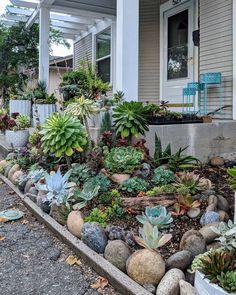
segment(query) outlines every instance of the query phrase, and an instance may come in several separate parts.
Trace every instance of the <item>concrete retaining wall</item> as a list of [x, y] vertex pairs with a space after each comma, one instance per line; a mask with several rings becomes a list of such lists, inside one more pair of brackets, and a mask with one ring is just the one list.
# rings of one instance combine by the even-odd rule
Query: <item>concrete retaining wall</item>
[[181, 147], [189, 146], [186, 152], [200, 159], [201, 161], [206, 162], [210, 156], [218, 155], [236, 152], [236, 122], [232, 121], [223, 121], [221, 122], [217, 122], [205, 124], [187, 124], [175, 125], [149, 126], [149, 132], [147, 132], [145, 137], [147, 141], [147, 146], [150, 150], [151, 155], [154, 155], [155, 133], [161, 138], [163, 148], [169, 143], [171, 143], [173, 153], [174, 152]]

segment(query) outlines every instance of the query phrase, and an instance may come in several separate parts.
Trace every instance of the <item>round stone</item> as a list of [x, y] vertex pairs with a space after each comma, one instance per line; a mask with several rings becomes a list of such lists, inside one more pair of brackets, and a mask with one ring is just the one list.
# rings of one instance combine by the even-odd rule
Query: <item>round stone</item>
[[82, 228], [81, 237], [81, 238], [83, 242], [93, 250], [96, 252], [101, 254], [104, 253], [107, 243], [107, 237], [104, 230], [100, 225], [95, 222], [89, 223], [88, 221], [86, 224], [85, 222]]
[[24, 190], [24, 194], [29, 193], [29, 190], [32, 188], [30, 187], [34, 187], [34, 183], [33, 180], [29, 179], [26, 184]]
[[38, 193], [38, 191], [35, 186], [31, 186], [33, 187], [30, 187], [29, 192], [30, 194], [37, 195]]
[[45, 196], [46, 195], [38, 195], [37, 198], [37, 204], [41, 209], [44, 212], [48, 214], [50, 213], [50, 204], [48, 200], [47, 202], [47, 200]]
[[50, 210], [50, 215], [53, 219], [59, 223], [59, 224], [64, 225], [66, 224], [66, 220], [62, 213], [63, 207], [62, 209], [63, 204], [62, 206], [58, 206], [54, 203], [52, 203], [50, 207], [51, 207]]
[[201, 218], [200, 220], [200, 224], [203, 226], [204, 226], [211, 223], [220, 221], [220, 215], [216, 212], [212, 211], [211, 211], [204, 213]]
[[152, 294], [156, 295], [155, 294], [156, 292], [156, 288], [155, 285], [151, 284], [144, 284], [143, 287], [145, 289]]
[[20, 178], [21, 177], [22, 177], [24, 173], [20, 170], [18, 171], [16, 171], [13, 175], [11, 180], [14, 185], [17, 185]]
[[210, 195], [208, 198], [208, 205], [215, 204], [213, 205], [217, 206], [218, 200], [218, 198], [214, 195]]
[[180, 295], [198, 295], [198, 293], [196, 289], [197, 288], [195, 288], [189, 283], [183, 280], [181, 280], [179, 281], [180, 291]]
[[216, 156], [217, 157], [212, 157], [210, 160], [210, 165], [214, 166], [215, 167], [223, 166], [224, 164], [224, 159], [222, 157]]
[[181, 270], [177, 269], [171, 269], [166, 273], [160, 282], [158, 286], [156, 291], [156, 295], [175, 295], [179, 294], [180, 291], [179, 282], [182, 278], [183, 281], [185, 279], [185, 275], [184, 274]]
[[8, 163], [6, 160], [1, 160], [0, 163], [0, 172], [2, 170], [3, 172], [6, 167], [7, 167]]
[[213, 242], [218, 236], [211, 228], [213, 225], [213, 227], [217, 227], [219, 224], [219, 222], [216, 222], [209, 224], [201, 228], [199, 231], [201, 233], [205, 240], [207, 244], [209, 244]]
[[227, 214], [225, 211], [221, 210], [219, 210], [218, 213], [220, 217], [220, 221], [223, 222], [228, 222], [229, 218], [228, 212]]
[[198, 217], [199, 216], [201, 212], [200, 208], [190, 208], [192, 209], [188, 210], [187, 214], [189, 218], [193, 219]]
[[12, 181], [13, 176], [15, 172], [20, 170], [20, 166], [18, 164], [14, 164], [16, 165], [13, 165], [9, 171], [8, 176], [9, 180]]
[[219, 195], [218, 197], [217, 195], [218, 201], [218, 210], [222, 210], [228, 213], [229, 211], [229, 204], [225, 197]]
[[199, 231], [193, 230], [188, 230], [183, 236], [180, 243], [180, 250], [185, 250], [189, 251], [192, 255], [194, 257], [205, 252], [206, 252], [206, 243], [204, 238]]
[[10, 163], [6, 166], [4, 173], [4, 176], [7, 177], [8, 177], [9, 172], [14, 165]]
[[67, 226], [69, 231], [74, 235], [79, 238], [81, 238], [82, 226], [83, 228], [84, 223], [82, 213], [79, 211], [73, 211], [69, 213], [67, 220]]
[[213, 211], [217, 211], [217, 206], [215, 204], [212, 204], [208, 205], [205, 211], [208, 212]]
[[142, 285], [147, 284], [152, 284], [157, 285], [165, 274], [165, 263], [161, 256], [157, 252], [146, 249], [141, 250], [135, 252], [135, 253], [131, 255], [127, 261], [127, 262], [126, 266], [128, 275], [135, 281], [140, 284]]
[[191, 252], [187, 251], [188, 250], [184, 250], [176, 253], [169, 257], [167, 261], [166, 262], [166, 266], [168, 270], [171, 269], [175, 268], [179, 269], [183, 271], [186, 270], [191, 263], [193, 259]]
[[109, 242], [105, 249], [104, 256], [107, 260], [119, 269], [124, 272], [126, 272], [126, 263], [127, 259], [131, 256], [132, 253], [131, 250], [127, 244], [121, 240], [115, 240], [110, 242]]

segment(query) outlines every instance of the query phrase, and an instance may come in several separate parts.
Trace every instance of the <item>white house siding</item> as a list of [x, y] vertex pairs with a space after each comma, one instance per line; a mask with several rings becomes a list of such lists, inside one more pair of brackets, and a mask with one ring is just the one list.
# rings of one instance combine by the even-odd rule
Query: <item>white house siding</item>
[[86, 36], [78, 41], [74, 44], [74, 66], [75, 70], [79, 66], [81, 62], [86, 61], [92, 62], [92, 35], [91, 33]]
[[140, 29], [139, 43], [140, 41], [139, 50], [139, 100], [142, 101], [159, 102], [160, 76], [160, 62], [159, 60], [160, 52], [159, 48], [160, 44], [160, 31], [159, 27], [160, 9], [160, 0], [140, 0]]
[[[233, 70], [233, 66], [232, 27], [233, 29], [232, 20], [232, 0], [216, 0], [212, 1], [206, 0], [200, 0], [200, 73], [213, 72], [221, 72], [223, 76], [224, 86], [223, 105], [232, 105], [232, 90]], [[213, 110], [219, 108], [219, 98], [216, 91], [212, 88], [209, 93], [208, 109]], [[232, 108], [224, 110], [224, 116], [218, 116], [219, 118], [232, 119]]]

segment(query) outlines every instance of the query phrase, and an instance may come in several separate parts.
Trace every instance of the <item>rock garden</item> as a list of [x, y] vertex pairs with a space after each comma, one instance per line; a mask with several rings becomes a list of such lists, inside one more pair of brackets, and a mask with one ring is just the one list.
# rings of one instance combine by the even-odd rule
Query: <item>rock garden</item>
[[[119, 92], [109, 99], [105, 94], [109, 89], [108, 85], [84, 70], [65, 74], [61, 87], [60, 112], [52, 113], [41, 125], [36, 106], [35, 118], [35, 127], [21, 148], [10, 139], [12, 150], [5, 159], [0, 162], [0, 172], [43, 210], [89, 247], [150, 292], [157, 295], [236, 294], [236, 226], [234, 222], [234, 191], [236, 187], [236, 169], [232, 161], [228, 162], [219, 157], [212, 158], [208, 164], [203, 164], [197, 159], [186, 153], [187, 146], [173, 152], [171, 145], [163, 146], [157, 133], [155, 139], [155, 152], [151, 155], [145, 144], [145, 133], [148, 129], [150, 118], [171, 114], [164, 102], [158, 106], [136, 102], [123, 102], [124, 94]], [[24, 114], [9, 114], [2, 108], [0, 128], [7, 138], [8, 131], [17, 132], [29, 129], [30, 119]], [[91, 130], [91, 121], [99, 123], [100, 135], [95, 143]], [[40, 88], [32, 89], [32, 96], [40, 96]]]

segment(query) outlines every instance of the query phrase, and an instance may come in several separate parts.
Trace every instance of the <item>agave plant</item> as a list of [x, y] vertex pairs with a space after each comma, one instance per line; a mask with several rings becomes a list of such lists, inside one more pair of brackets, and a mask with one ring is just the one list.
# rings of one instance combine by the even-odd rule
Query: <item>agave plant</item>
[[141, 246], [148, 249], [152, 250], [156, 250], [160, 247], [161, 247], [171, 240], [172, 236], [171, 234], [165, 234], [163, 235], [159, 233], [158, 228], [157, 226], [152, 226], [149, 222], [145, 222], [145, 223], [142, 229], [141, 227], [139, 231], [141, 237], [136, 236], [134, 237], [136, 242]]
[[197, 208], [202, 204], [197, 200], [194, 201], [192, 196], [190, 195], [185, 196], [181, 195], [180, 195], [178, 196], [177, 197], [177, 201], [174, 205], [175, 212], [172, 212], [172, 215], [175, 216], [181, 216], [187, 213], [190, 209], [195, 208]]
[[136, 102], [133, 101], [129, 102], [124, 102], [116, 107], [114, 111], [113, 117], [115, 118], [114, 123], [115, 128], [116, 130], [116, 134], [122, 138], [127, 138], [131, 141], [132, 136], [136, 137], [141, 134], [143, 135], [148, 129], [147, 111], [148, 111], [147, 107], [142, 104], [141, 102]]
[[140, 223], [144, 224], [148, 221], [151, 225], [156, 226], [160, 229], [168, 228], [173, 221], [173, 219], [170, 214], [169, 214], [164, 206], [157, 206], [155, 207], [146, 207], [145, 211], [145, 215], [144, 213], [141, 215], [136, 216], [136, 218]]
[[223, 222], [222, 222], [216, 227], [212, 226], [211, 229], [220, 237], [215, 240], [218, 240], [224, 248], [231, 249], [233, 248], [236, 249], [236, 224], [234, 224], [230, 219], [227, 224]]
[[228, 271], [225, 273], [221, 273], [217, 278], [219, 282], [219, 285], [226, 291], [230, 293], [235, 292], [236, 292], [236, 271]]
[[95, 186], [92, 184], [88, 182], [86, 183], [85, 183], [82, 190], [80, 190], [76, 191], [75, 196], [74, 196], [76, 200], [81, 200], [81, 201], [73, 206], [73, 208], [74, 210], [79, 209], [81, 209], [85, 207], [89, 201], [90, 201], [95, 197], [97, 196], [100, 188], [100, 186]]
[[73, 187], [74, 183], [67, 182], [70, 176], [71, 171], [68, 171], [63, 177], [59, 168], [57, 172], [52, 172], [49, 174], [45, 172], [44, 174], [45, 184], [39, 184], [41, 183], [36, 184], [36, 188], [41, 191], [44, 191], [46, 194], [46, 200], [50, 203], [55, 202], [58, 206], [62, 204], [67, 204], [67, 202], [72, 195], [69, 189]]
[[40, 132], [41, 135], [43, 135], [42, 140], [42, 145], [45, 153], [53, 153], [57, 157], [66, 156], [67, 158], [73, 155], [74, 151], [82, 152], [84, 147], [86, 146], [87, 140], [87, 136], [83, 126], [79, 120], [68, 114], [64, 113], [53, 113], [46, 121], [42, 126], [42, 130]]

